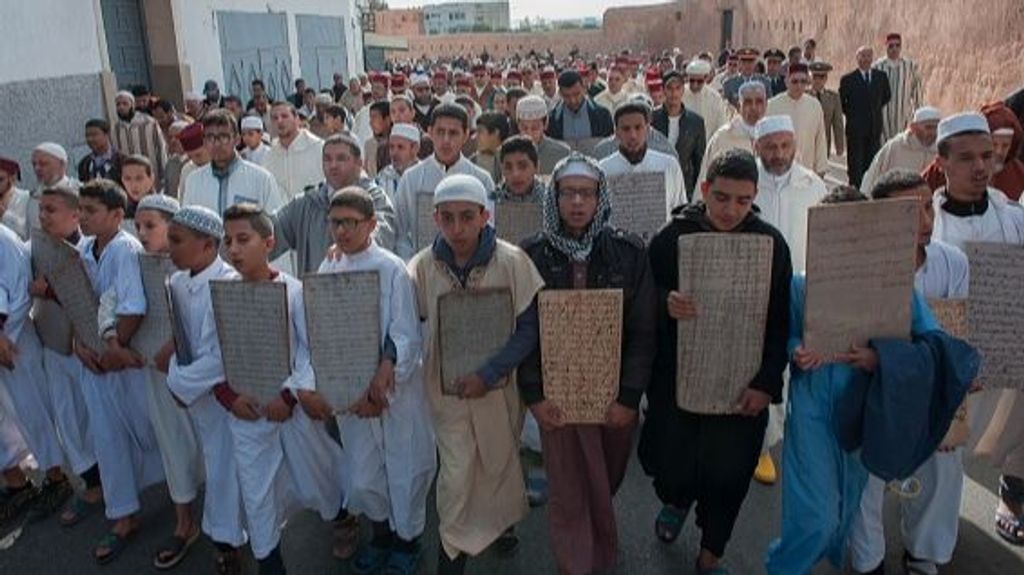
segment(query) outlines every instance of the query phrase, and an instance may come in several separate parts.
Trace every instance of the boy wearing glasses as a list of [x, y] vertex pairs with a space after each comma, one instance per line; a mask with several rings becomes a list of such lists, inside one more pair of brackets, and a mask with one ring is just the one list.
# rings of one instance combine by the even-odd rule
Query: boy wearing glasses
[[786, 115], [792, 119], [795, 128], [797, 148], [796, 161], [821, 176], [828, 171], [828, 150], [822, 106], [817, 99], [806, 95], [806, 90], [810, 83], [808, 64], [799, 63], [789, 66], [786, 81], [786, 91], [771, 98], [767, 107], [767, 116]]
[[220, 216], [231, 205], [241, 203], [254, 203], [269, 211], [277, 210], [283, 203], [281, 193], [272, 175], [265, 169], [241, 158], [236, 151], [239, 143], [238, 127], [235, 118], [225, 110], [214, 110], [204, 116], [202, 121], [204, 145], [210, 153], [211, 162], [189, 175], [182, 183], [182, 205], [199, 205], [212, 210]]

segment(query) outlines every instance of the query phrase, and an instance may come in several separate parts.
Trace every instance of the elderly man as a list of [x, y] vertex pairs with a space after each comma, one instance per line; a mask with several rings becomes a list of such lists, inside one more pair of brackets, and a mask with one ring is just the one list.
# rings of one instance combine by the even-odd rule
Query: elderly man
[[44, 142], [35, 147], [31, 156], [32, 167], [38, 185], [31, 192], [26, 211], [26, 216], [30, 236], [32, 231], [41, 229], [39, 218], [40, 204], [40, 197], [45, 189], [60, 186], [65, 186], [75, 189], [79, 186], [79, 182], [68, 177], [66, 173], [68, 165], [68, 154], [62, 146], [53, 142]]
[[328, 248], [333, 242], [328, 215], [330, 210], [330, 201], [335, 192], [350, 186], [358, 186], [367, 192], [373, 200], [377, 219], [377, 227], [374, 236], [378, 244], [391, 251], [394, 245], [394, 209], [387, 195], [374, 181], [362, 174], [359, 144], [350, 135], [335, 135], [324, 141], [322, 148], [322, 172], [326, 179], [310, 186], [300, 194], [292, 198], [274, 214], [276, 244], [270, 258], [278, 258], [293, 249], [296, 254], [298, 274], [315, 273], [324, 259]]
[[305, 129], [300, 127], [299, 119], [295, 109], [289, 102], [277, 102], [272, 106], [271, 113], [279, 137], [273, 143], [262, 164], [274, 177], [286, 201], [298, 195], [308, 186], [313, 185], [323, 180], [321, 159], [323, 141]]
[[828, 171], [828, 151], [823, 112], [818, 99], [804, 95], [809, 82], [809, 70], [805, 63], [790, 65], [786, 78], [786, 91], [768, 100], [767, 115], [786, 115], [791, 118], [796, 130], [797, 153], [796, 161], [812, 170], [821, 177]]
[[874, 62], [873, 67], [884, 72], [888, 78], [891, 98], [883, 110], [883, 128], [882, 137], [886, 141], [902, 132], [911, 119], [914, 110], [921, 105], [923, 97], [921, 79], [916, 63], [909, 59], [902, 57], [902, 36], [897, 33], [889, 33], [886, 38], [886, 57]]
[[840, 97], [837, 91], [826, 88], [826, 84], [828, 80], [828, 73], [834, 68], [826, 62], [817, 61], [810, 63], [808, 67], [811, 73], [811, 89], [810, 94], [817, 98], [821, 106], [825, 124], [826, 150], [829, 154], [833, 149], [833, 141], [836, 155], [843, 155], [845, 151], [844, 128], [843, 114]]
[[757, 124], [755, 132], [759, 170], [758, 193], [755, 202], [760, 210], [760, 217], [775, 227], [782, 233], [790, 247], [794, 272], [802, 272], [805, 268], [806, 244], [808, 209], [822, 200], [828, 192], [823, 180], [807, 168], [796, 162], [796, 134], [792, 120], [787, 116], [765, 116]]
[[719, 93], [713, 89], [706, 89], [707, 79], [712, 70], [711, 64], [701, 59], [695, 59], [687, 64], [685, 70], [687, 86], [683, 94], [683, 103], [685, 108], [701, 117], [704, 123], [706, 135], [711, 135], [728, 122], [727, 105]]
[[869, 47], [863, 46], [857, 50], [857, 69], [842, 77], [839, 91], [843, 112], [846, 117], [847, 169], [850, 184], [855, 187], [859, 187], [864, 173], [880, 147], [883, 130], [883, 109], [891, 99], [891, 90], [888, 78], [884, 71], [870, 68], [874, 51]]
[[124, 155], [140, 154], [148, 158], [153, 166], [155, 180], [158, 186], [162, 186], [167, 158], [166, 144], [159, 124], [150, 115], [138, 112], [135, 108], [135, 99], [131, 92], [121, 91], [114, 97], [117, 117], [112, 128], [112, 137], [115, 148]]
[[741, 149], [754, 153], [755, 125], [764, 117], [767, 104], [767, 89], [763, 83], [754, 81], [747, 83], [740, 87], [738, 94], [740, 103], [739, 114], [711, 136], [704, 157], [698, 182], [705, 182], [708, 165], [714, 158], [729, 149]]
[[916, 110], [907, 129], [891, 139], [879, 150], [863, 178], [861, 185], [862, 194], [869, 195], [879, 178], [893, 169], [905, 169], [917, 173], [922, 173], [934, 159], [937, 152], [935, 144], [938, 124], [941, 118], [941, 112], [935, 107], [923, 107]]
[[548, 137], [545, 133], [548, 123], [548, 116], [546, 104], [541, 96], [530, 95], [519, 100], [516, 105], [515, 114], [516, 123], [520, 134], [529, 137], [536, 147], [538, 155], [538, 174], [549, 175], [553, 173], [554, 166], [564, 158], [568, 156], [571, 150], [565, 143]]
[[664, 75], [663, 79], [666, 95], [663, 105], [654, 110], [651, 117], [651, 127], [666, 136], [674, 148], [688, 190], [695, 190], [697, 178], [702, 164], [706, 145], [706, 135], [704, 123], [701, 117], [685, 107], [683, 99], [685, 84], [683, 75], [674, 69]]
[[619, 141], [618, 151], [602, 160], [599, 165], [608, 177], [632, 173], [663, 173], [665, 178], [666, 219], [673, 209], [688, 202], [685, 177], [678, 161], [671, 156], [648, 148], [647, 137], [651, 115], [650, 107], [642, 101], [631, 100], [617, 108], [615, 115], [616, 136]]
[[587, 97], [580, 74], [574, 70], [566, 70], [558, 78], [559, 93], [561, 100], [550, 112], [546, 135], [559, 140], [576, 140], [608, 137], [614, 130], [610, 112], [606, 109], [596, 104]]
[[20, 166], [16, 161], [9, 158], [0, 157], [0, 222], [12, 230], [23, 240], [29, 240], [29, 232], [27, 215], [30, 194], [27, 190], [17, 187], [20, 179]]
[[593, 102], [603, 107], [613, 114], [615, 109], [629, 97], [629, 93], [624, 88], [626, 79], [622, 67], [614, 66], [608, 72], [608, 84], [606, 89], [593, 98]]
[[417, 125], [406, 123], [393, 124], [388, 142], [390, 163], [378, 173], [376, 180], [394, 205], [398, 187], [401, 177], [405, 171], [419, 161], [419, 153], [423, 135]]

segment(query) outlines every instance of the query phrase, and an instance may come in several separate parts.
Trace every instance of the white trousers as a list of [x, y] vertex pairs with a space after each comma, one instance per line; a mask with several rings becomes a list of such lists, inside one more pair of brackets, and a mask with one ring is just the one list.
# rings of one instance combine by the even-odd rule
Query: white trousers
[[20, 465], [22, 461], [30, 455], [28, 448], [21, 434], [12, 403], [9, 396], [0, 385], [0, 470], [8, 470]]
[[216, 400], [211, 392], [197, 399], [187, 410], [194, 423], [203, 456], [206, 484], [202, 529], [214, 542], [237, 547], [243, 546], [247, 539], [245, 530], [240, 486], [234, 452], [233, 436], [229, 424], [231, 416]]
[[83, 395], [89, 414], [90, 429], [94, 441], [108, 519], [116, 520], [138, 512], [141, 507], [138, 495], [145, 487], [164, 481], [163, 468], [157, 443], [149, 417], [146, 399], [146, 375], [143, 369], [129, 369], [113, 373], [95, 374], [86, 370], [82, 380]]
[[90, 433], [88, 412], [82, 392], [82, 383], [84, 368], [79, 359], [72, 354], [66, 356], [44, 347], [43, 352], [43, 366], [55, 423], [65, 455], [73, 472], [77, 474], [83, 473], [97, 463], [92, 437]]
[[147, 380], [147, 401], [150, 419], [160, 451], [165, 475], [171, 500], [176, 504], [186, 504], [195, 500], [202, 477], [203, 466], [198, 443], [191, 418], [186, 410], [177, 404], [166, 384], [166, 375], [149, 366], [146, 370]]
[[[921, 493], [915, 498], [901, 498], [901, 528], [904, 547], [914, 557], [941, 565], [950, 562], [957, 540], [960, 508], [963, 486], [962, 447], [950, 452], [936, 452], [912, 474], [921, 482]], [[882, 512], [886, 483], [871, 474], [862, 495], [859, 513], [855, 518], [849, 537], [852, 567], [859, 572], [867, 572], [881, 563], [885, 555], [885, 538]]]
[[229, 426], [234, 444], [233, 455], [241, 488], [241, 498], [248, 528], [249, 540], [253, 554], [257, 560], [265, 558], [279, 545], [282, 528], [290, 507], [287, 472], [284, 463], [284, 453], [281, 440], [281, 425], [267, 420], [245, 421], [229, 415]]
[[63, 465], [64, 460], [48, 392], [45, 385], [45, 374], [42, 363], [42, 347], [30, 322], [25, 322], [23, 327], [15, 344], [18, 352], [15, 358], [13, 370], [0, 366], [0, 379], [8, 394], [16, 417], [14, 421], [19, 428], [20, 433], [41, 469], [46, 470]]

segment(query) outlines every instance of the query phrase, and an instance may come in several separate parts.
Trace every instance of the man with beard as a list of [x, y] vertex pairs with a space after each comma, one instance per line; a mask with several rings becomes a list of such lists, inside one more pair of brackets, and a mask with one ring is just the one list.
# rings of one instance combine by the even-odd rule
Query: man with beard
[[440, 104], [442, 101], [431, 93], [431, 87], [429, 78], [424, 74], [414, 74], [411, 79], [411, 85], [413, 97], [413, 102], [415, 110], [415, 123], [424, 131], [428, 130], [430, 114], [435, 106]]
[[127, 155], [138, 154], [147, 157], [152, 164], [158, 188], [163, 185], [164, 171], [167, 160], [167, 152], [166, 143], [159, 125], [151, 116], [138, 112], [135, 108], [135, 99], [131, 92], [121, 91], [115, 96], [115, 103], [117, 118], [114, 123], [112, 133], [114, 147], [121, 153]]
[[907, 129], [888, 141], [878, 152], [864, 176], [860, 190], [867, 195], [873, 190], [876, 182], [889, 171], [896, 169], [906, 169], [918, 174], [925, 170], [935, 158], [936, 154], [935, 142], [937, 134], [937, 127], [941, 117], [940, 111], [933, 107], [922, 107], [915, 111], [914, 115]]

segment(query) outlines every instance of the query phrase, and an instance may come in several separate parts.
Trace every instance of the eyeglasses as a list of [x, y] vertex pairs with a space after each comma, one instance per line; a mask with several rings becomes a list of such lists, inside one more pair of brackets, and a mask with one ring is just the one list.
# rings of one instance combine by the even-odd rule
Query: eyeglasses
[[348, 218], [329, 218], [330, 225], [334, 228], [340, 227], [347, 231], [353, 231], [361, 224], [369, 220], [366, 219]]
[[559, 199], [566, 199], [573, 200], [577, 198], [586, 201], [594, 200], [597, 196], [598, 192], [596, 190], [588, 188], [585, 189], [581, 188], [577, 189], [563, 188], [558, 190]]
[[231, 142], [234, 136], [233, 134], [229, 133], [204, 133], [203, 138], [204, 142], [216, 144], [226, 144]]
[[890, 43], [889, 45], [888, 43], [888, 48], [892, 49], [893, 48], [900, 48], [902, 44], [898, 43]]
[[805, 78], [794, 78], [789, 80], [791, 83], [799, 85], [806, 84], [810, 81], [809, 80]]

